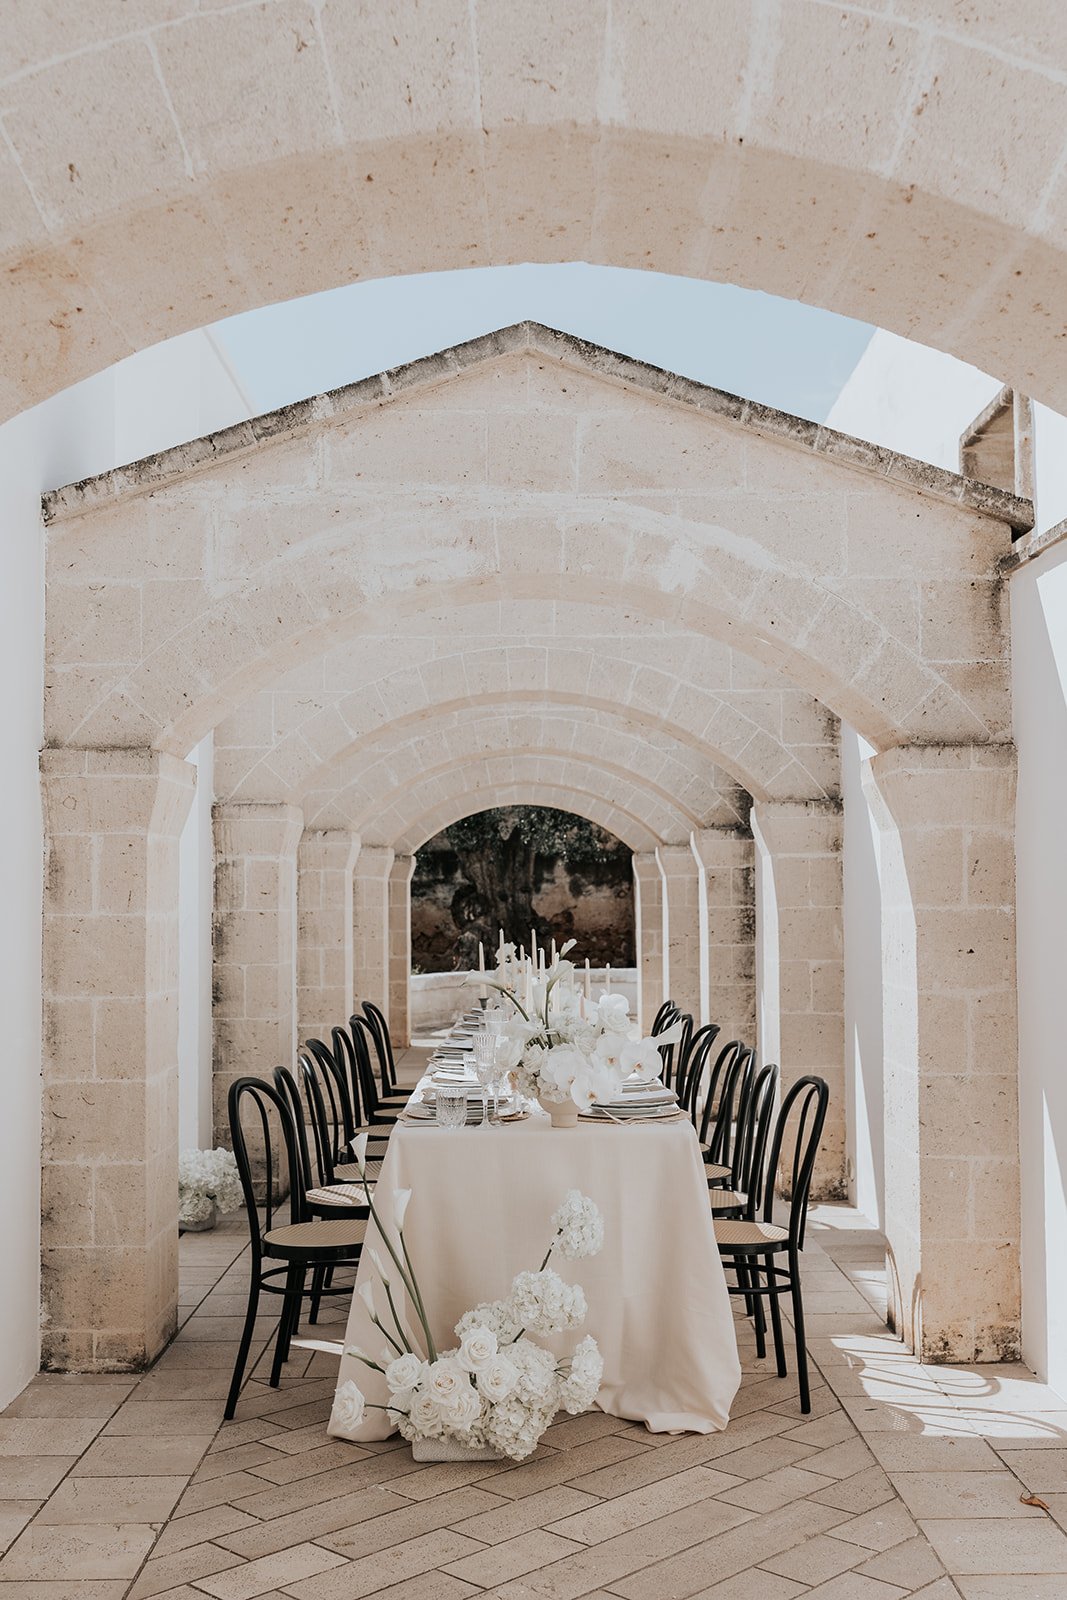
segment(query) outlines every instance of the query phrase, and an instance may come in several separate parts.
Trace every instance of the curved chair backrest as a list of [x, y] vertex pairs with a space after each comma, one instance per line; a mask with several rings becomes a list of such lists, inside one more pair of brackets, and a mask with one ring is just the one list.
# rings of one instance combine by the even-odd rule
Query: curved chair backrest
[[383, 1097], [391, 1094], [396, 1088], [395, 1063], [387, 1019], [381, 1009], [371, 1001], [364, 1001], [362, 1010], [370, 1025], [377, 1052]]
[[[291, 1223], [307, 1221], [304, 1183], [293, 1117], [286, 1098], [270, 1083], [255, 1077], [241, 1077], [231, 1083], [228, 1094], [228, 1112], [232, 1147], [237, 1164], [248, 1216], [254, 1271], [262, 1254], [263, 1235], [271, 1230], [276, 1207], [274, 1201], [275, 1174], [282, 1171], [280, 1157], [284, 1149], [289, 1178], [289, 1210]], [[245, 1115], [261, 1133], [265, 1174], [265, 1194], [262, 1225], [245, 1123]], [[275, 1119], [280, 1130], [280, 1145], [276, 1148], [276, 1135], [272, 1124]]]
[[708, 1023], [699, 1028], [691, 1035], [685, 1061], [680, 1071], [676, 1076], [676, 1090], [681, 1107], [693, 1116], [698, 1099], [700, 1085], [711, 1048], [720, 1031], [719, 1024]]
[[763, 1166], [773, 1118], [779, 1075], [777, 1064], [767, 1064], [756, 1074], [742, 1110], [739, 1114], [731, 1177], [732, 1187], [747, 1196], [746, 1216], [753, 1220], [762, 1193], [764, 1177]]
[[815, 1076], [806, 1076], [797, 1080], [784, 1096], [776, 1123], [766, 1168], [762, 1199], [763, 1219], [771, 1222], [777, 1180], [783, 1167], [782, 1157], [787, 1131], [793, 1122], [792, 1150], [788, 1156], [790, 1213], [789, 1220], [789, 1241], [791, 1250], [803, 1249], [809, 1195], [815, 1161], [828, 1107], [829, 1091], [825, 1081]]
[[[347, 1077], [333, 1050], [318, 1039], [310, 1039], [305, 1042], [302, 1053], [312, 1070], [330, 1130], [331, 1161], [336, 1162], [353, 1137], [356, 1126]], [[308, 1109], [314, 1114], [315, 1108], [309, 1096]], [[308, 1080], [305, 1072], [305, 1094]]]
[[[700, 1118], [698, 1132], [701, 1143], [705, 1144], [714, 1137], [713, 1120], [722, 1103], [722, 1093], [738, 1056], [745, 1048], [740, 1040], [731, 1040], [721, 1047], [711, 1072]], [[697, 1119], [694, 1105], [694, 1121]]]
[[313, 1186], [313, 1178], [307, 1134], [306, 1114], [301, 1092], [301, 1077], [288, 1066], [275, 1067], [272, 1077], [275, 1087], [287, 1104], [293, 1117], [295, 1136], [305, 1190]]
[[325, 1186], [332, 1185], [336, 1180], [335, 1167], [344, 1160], [347, 1144], [346, 1131], [336, 1100], [331, 1100], [329, 1093], [331, 1076], [322, 1061], [302, 1052], [298, 1058], [298, 1067], [301, 1072], [314, 1135], [319, 1184]]
[[350, 1019], [351, 1041], [354, 1051], [362, 1112], [365, 1122], [372, 1122], [379, 1108], [380, 1098], [371, 1062], [371, 1045], [374, 1040], [374, 1032], [370, 1020], [354, 1013]]
[[342, 1026], [334, 1026], [331, 1031], [331, 1039], [334, 1057], [346, 1085], [353, 1116], [353, 1131], [361, 1127], [368, 1118], [360, 1075], [356, 1046], [353, 1041], [353, 1035], [362, 1036], [362, 1030], [348, 1029]]
[[656, 1036], [666, 1030], [671, 1024], [677, 1011], [672, 999], [665, 999], [657, 1011], [650, 1030], [650, 1036]]
[[675, 1020], [680, 1026], [679, 1038], [673, 1043], [660, 1047], [660, 1052], [663, 1063], [661, 1075], [664, 1083], [667, 1087], [676, 1086], [683, 1076], [693, 1033], [693, 1017], [687, 1013], [678, 1013]]

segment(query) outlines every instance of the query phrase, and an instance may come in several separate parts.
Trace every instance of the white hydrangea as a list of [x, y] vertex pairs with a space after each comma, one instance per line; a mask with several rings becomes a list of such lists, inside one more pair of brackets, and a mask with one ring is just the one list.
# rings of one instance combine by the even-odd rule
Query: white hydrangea
[[232, 1152], [220, 1147], [211, 1151], [187, 1150], [179, 1155], [179, 1194], [180, 1220], [188, 1222], [205, 1220], [209, 1214], [212, 1201], [220, 1213], [230, 1212], [242, 1203], [243, 1193], [236, 1161]]
[[476, 1327], [486, 1328], [494, 1333], [500, 1346], [508, 1344], [521, 1332], [521, 1326], [514, 1321], [508, 1301], [499, 1300], [494, 1302], [481, 1304], [464, 1314], [455, 1326], [455, 1335], [462, 1341]]
[[507, 1303], [512, 1319], [526, 1331], [546, 1335], [562, 1332], [580, 1325], [587, 1312], [586, 1298], [580, 1285], [567, 1285], [552, 1268], [546, 1268], [536, 1272], [529, 1271], [518, 1274], [513, 1281]]
[[560, 1386], [559, 1396], [560, 1406], [570, 1414], [575, 1415], [588, 1409], [595, 1401], [601, 1385], [604, 1363], [596, 1342], [590, 1335], [579, 1341], [569, 1364], [569, 1371]]
[[552, 1223], [557, 1235], [554, 1245], [566, 1259], [573, 1260], [596, 1255], [602, 1247], [604, 1236], [603, 1217], [594, 1201], [573, 1188], [566, 1195], [564, 1201], [553, 1217]]

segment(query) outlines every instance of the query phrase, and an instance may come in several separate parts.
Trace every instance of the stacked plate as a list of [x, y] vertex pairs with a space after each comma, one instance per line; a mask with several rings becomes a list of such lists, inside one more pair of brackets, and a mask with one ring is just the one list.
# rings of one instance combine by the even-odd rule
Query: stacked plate
[[678, 1115], [678, 1106], [676, 1093], [659, 1082], [645, 1083], [631, 1081], [623, 1084], [612, 1100], [595, 1103], [583, 1115], [594, 1120], [634, 1121], [655, 1120]]
[[[436, 1123], [436, 1110], [431, 1091], [424, 1091], [424, 1098], [420, 1101], [414, 1101], [407, 1107], [406, 1116], [416, 1121], [425, 1122], [432, 1125]], [[477, 1099], [468, 1093], [466, 1124], [470, 1126], [481, 1124], [482, 1118], [481, 1090], [476, 1088]], [[508, 1096], [500, 1100], [500, 1114], [505, 1117], [513, 1118], [520, 1108], [512, 1096]], [[490, 1100], [490, 1117], [493, 1113], [492, 1099]]]

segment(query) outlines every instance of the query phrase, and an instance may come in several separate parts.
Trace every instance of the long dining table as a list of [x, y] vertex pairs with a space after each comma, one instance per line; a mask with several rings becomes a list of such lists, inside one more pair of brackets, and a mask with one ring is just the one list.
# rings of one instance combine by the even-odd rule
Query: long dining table
[[[589, 1309], [580, 1331], [539, 1340], [563, 1357], [586, 1332], [595, 1336], [605, 1362], [598, 1407], [606, 1413], [643, 1422], [652, 1432], [709, 1432], [724, 1429], [741, 1376], [728, 1291], [714, 1233], [703, 1158], [689, 1118], [625, 1124], [582, 1119], [576, 1128], [555, 1129], [537, 1105], [523, 1119], [498, 1125], [476, 1123], [453, 1129], [403, 1117], [396, 1123], [376, 1186], [375, 1208], [390, 1228], [395, 1194], [411, 1189], [404, 1233], [438, 1349], [454, 1347], [453, 1327], [464, 1313], [483, 1302], [505, 1296], [516, 1272], [538, 1267], [552, 1238], [551, 1218], [568, 1191], [576, 1188], [596, 1202], [604, 1217], [604, 1246], [596, 1256], [571, 1262], [552, 1259], [565, 1281], [582, 1283]], [[352, 1429], [332, 1415], [328, 1432], [357, 1441], [383, 1439], [395, 1430], [384, 1408], [389, 1396], [382, 1375], [345, 1353], [337, 1382], [355, 1381], [368, 1401], [362, 1421]], [[354, 1293], [344, 1341], [377, 1359], [385, 1343], [358, 1292]], [[372, 1222], [357, 1273], [356, 1290], [378, 1278], [371, 1251], [386, 1256]], [[419, 1102], [429, 1079], [422, 1079], [411, 1099]]]

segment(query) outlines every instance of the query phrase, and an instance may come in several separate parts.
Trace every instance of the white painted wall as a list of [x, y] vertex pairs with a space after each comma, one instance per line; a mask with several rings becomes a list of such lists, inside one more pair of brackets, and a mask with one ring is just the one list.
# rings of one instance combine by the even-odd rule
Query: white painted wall
[[1067, 1031], [1064, 1024], [1064, 970], [1067, 957], [1067, 831], [1064, 824], [1067, 789], [1067, 547], [1059, 545], [1021, 570], [1011, 581], [1015, 738], [1019, 755], [1016, 852], [1017, 869], [1023, 1304], [1024, 1358], [1061, 1394], [1067, 1395], [1067, 1115]]
[[841, 726], [842, 791], [844, 803], [843, 852], [843, 927], [846, 956], [845, 1012], [847, 1154], [850, 1198], [860, 1211], [880, 1228], [884, 1222], [884, 1141], [881, 892], [878, 832], [863, 789], [863, 764], [875, 751], [851, 727]]
[[186, 758], [197, 770], [195, 794], [179, 842], [179, 992], [178, 1025], [179, 1086], [179, 1145], [181, 1150], [213, 1148], [212, 1065], [212, 926], [214, 859], [212, 824], [213, 776], [213, 735], [208, 735]]

